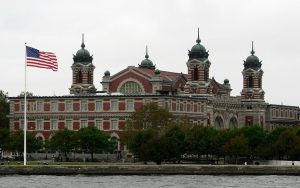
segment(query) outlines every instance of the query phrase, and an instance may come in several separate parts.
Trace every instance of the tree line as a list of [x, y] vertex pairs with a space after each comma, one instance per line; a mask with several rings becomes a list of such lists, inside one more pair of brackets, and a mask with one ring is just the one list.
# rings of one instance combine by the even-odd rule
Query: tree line
[[[68, 155], [71, 152], [81, 152], [90, 153], [92, 162], [94, 159], [94, 153], [113, 152], [117, 143], [113, 140], [109, 139], [107, 135], [99, 130], [95, 126], [91, 126], [84, 128], [82, 128], [78, 131], [74, 131], [66, 129], [56, 131], [50, 139], [43, 141], [40, 137], [35, 137], [32, 133], [28, 132], [26, 136], [27, 144], [26, 148], [28, 153], [36, 152], [42, 150], [46, 150], [56, 151], [62, 156], [62, 160], [67, 161], [69, 160]], [[24, 134], [22, 130], [11, 132], [7, 129], [0, 129], [0, 148], [3, 150], [21, 154], [22, 156], [24, 149]]]
[[148, 104], [143, 107], [132, 114], [128, 121], [126, 130], [122, 140], [129, 146], [129, 150], [141, 161], [145, 163], [149, 161], [153, 161], [159, 164], [163, 161], [168, 161], [179, 162], [183, 160], [192, 160], [195, 162], [206, 161], [219, 163], [220, 159], [232, 163], [237, 163], [242, 158], [249, 162], [255, 159], [269, 159], [292, 160], [300, 160], [300, 128], [294, 127], [277, 127], [271, 131], [267, 131], [260, 127], [255, 125], [229, 130], [217, 130], [211, 127], [206, 127], [192, 124], [187, 117], [176, 121], [172, 120], [172, 114], [165, 109], [161, 108], [154, 104]]

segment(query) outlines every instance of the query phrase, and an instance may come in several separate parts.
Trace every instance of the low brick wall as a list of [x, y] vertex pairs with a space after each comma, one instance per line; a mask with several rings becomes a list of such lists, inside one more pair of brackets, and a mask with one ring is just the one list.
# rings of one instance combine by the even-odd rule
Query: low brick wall
[[40, 165], [24, 166], [16, 166], [11, 165], [7, 166], [0, 166], [0, 175], [20, 174], [25, 175], [73, 175], [77, 174], [96, 175], [174, 175], [178, 174], [187, 175], [300, 175], [300, 166], [249, 166], [231, 165], [100, 165], [86, 166], [82, 165], [72, 166], [59, 166], [61, 165], [53, 166]]

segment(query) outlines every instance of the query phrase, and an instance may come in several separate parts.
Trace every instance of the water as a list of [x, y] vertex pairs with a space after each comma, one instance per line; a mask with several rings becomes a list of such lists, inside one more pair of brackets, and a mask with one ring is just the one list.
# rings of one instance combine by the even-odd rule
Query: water
[[0, 176], [0, 187], [3, 188], [170, 188], [210, 188], [214, 187], [227, 188], [235, 188], [239, 187], [252, 188], [300, 188], [300, 176], [227, 176], [219, 175], [221, 176], [199, 175], [181, 175], [159, 176], [87, 176], [83, 175], [69, 176], [54, 176], [40, 175], [36, 176], [32, 175], [31, 176], [14, 175], [10, 176]]

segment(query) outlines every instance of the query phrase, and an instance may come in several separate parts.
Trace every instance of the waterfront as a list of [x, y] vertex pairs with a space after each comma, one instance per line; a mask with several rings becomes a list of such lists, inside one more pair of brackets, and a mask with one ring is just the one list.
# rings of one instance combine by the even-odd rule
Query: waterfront
[[20, 175], [13, 175], [9, 176], [0, 176], [0, 188], [51, 188], [55, 187], [66, 188], [109, 188], [113, 187], [116, 188], [156, 188], [162, 187], [166, 188], [170, 187], [175, 188], [182, 188], [180, 187], [192, 188], [201, 187], [201, 188], [224, 187], [233, 187], [262, 188], [282, 188], [280, 187], [291, 188], [298, 187], [300, 184], [300, 180], [299, 176], [277, 176], [273, 175], [265, 176], [229, 176], [221, 175], [217, 176], [205, 175], [181, 175], [159, 176], [88, 176], [84, 175], [66, 176], [33, 175], [28, 176]]

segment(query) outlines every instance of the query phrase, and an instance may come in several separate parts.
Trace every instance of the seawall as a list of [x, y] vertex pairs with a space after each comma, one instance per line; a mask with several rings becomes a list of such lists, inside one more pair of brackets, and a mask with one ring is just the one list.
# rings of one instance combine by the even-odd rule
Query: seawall
[[54, 165], [49, 166], [45, 165], [33, 165], [29, 166], [13, 165], [9, 165], [5, 166], [0, 166], [0, 175], [10, 175], [14, 174], [27, 175], [75, 175], [79, 174], [88, 175], [180, 175], [247, 175], [300, 175], [300, 166], [277, 166], [249, 165], [245, 166], [239, 165], [93, 165], [89, 166], [79, 165], [72, 165], [68, 166]]

